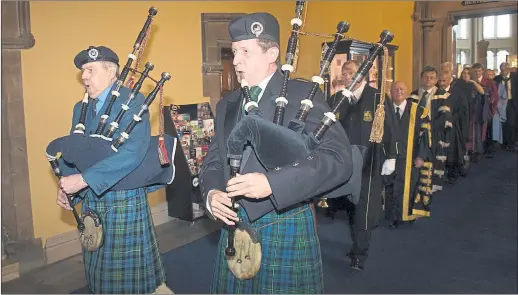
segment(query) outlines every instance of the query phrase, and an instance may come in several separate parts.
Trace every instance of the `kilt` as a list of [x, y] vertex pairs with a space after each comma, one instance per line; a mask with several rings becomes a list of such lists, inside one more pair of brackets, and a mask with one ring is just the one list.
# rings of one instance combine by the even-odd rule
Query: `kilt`
[[131, 293], [135, 294], [144, 293], [152, 293], [166, 280], [166, 276], [149, 205], [145, 189], [137, 189], [133, 190], [108, 192], [99, 199], [89, 190], [83, 201], [82, 212], [88, 207], [96, 211], [102, 221], [104, 238], [104, 243], [97, 251], [89, 252], [83, 249], [83, 256], [86, 279], [90, 290], [95, 293]]
[[[228, 229], [222, 228], [212, 280], [211, 293], [238, 293], [242, 294], [261, 293], [279, 294], [283, 293], [306, 294], [312, 294], [323, 293], [324, 288], [322, 263], [319, 240], [316, 229], [314, 207], [310, 204], [305, 204], [281, 214], [273, 211], [260, 218], [251, 225], [258, 233], [262, 249], [262, 258], [260, 270], [253, 279], [245, 280], [240, 280], [236, 278], [228, 267], [224, 251], [227, 244]], [[240, 207], [238, 214], [243, 222], [247, 222], [248, 218], [244, 209]]]

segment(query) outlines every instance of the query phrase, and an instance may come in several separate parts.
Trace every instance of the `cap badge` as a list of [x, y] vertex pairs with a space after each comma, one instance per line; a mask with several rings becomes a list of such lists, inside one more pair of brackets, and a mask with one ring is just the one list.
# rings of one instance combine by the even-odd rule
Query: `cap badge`
[[252, 34], [253, 34], [258, 38], [260, 36], [264, 29], [262, 24], [258, 22], [255, 22], [251, 24], [251, 30]]
[[96, 60], [99, 55], [99, 51], [95, 48], [93, 48], [88, 51], [88, 55], [90, 59]]

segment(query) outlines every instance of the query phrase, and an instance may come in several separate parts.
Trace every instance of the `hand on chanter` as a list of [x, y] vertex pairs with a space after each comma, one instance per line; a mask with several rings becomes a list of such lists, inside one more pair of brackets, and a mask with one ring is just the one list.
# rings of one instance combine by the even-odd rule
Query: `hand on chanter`
[[89, 185], [85, 182], [81, 174], [76, 174], [64, 177], [59, 180], [59, 185], [62, 191], [63, 190], [65, 193], [72, 194], [76, 193]]
[[56, 201], [59, 206], [67, 210], [72, 210], [68, 199], [66, 194], [60, 189], [58, 189], [57, 200], [58, 201]]
[[231, 209], [232, 203], [231, 205], [231, 200], [228, 196], [226, 192], [224, 192], [217, 190], [212, 190], [208, 195], [209, 203], [212, 215], [222, 221], [228, 225], [233, 225], [236, 223], [233, 221], [238, 221], [239, 219], [236, 212]]
[[229, 197], [243, 196], [250, 198], [259, 199], [268, 197], [272, 194], [272, 190], [270, 186], [269, 182], [267, 178], [264, 174], [260, 173], [249, 173], [242, 175], [238, 174], [237, 176], [233, 178], [228, 181], [226, 189]]

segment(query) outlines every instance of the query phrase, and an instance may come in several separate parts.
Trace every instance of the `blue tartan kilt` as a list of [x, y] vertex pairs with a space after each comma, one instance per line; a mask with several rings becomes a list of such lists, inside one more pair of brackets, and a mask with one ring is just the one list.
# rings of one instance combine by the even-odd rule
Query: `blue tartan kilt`
[[[305, 204], [282, 214], [272, 211], [255, 222], [251, 225], [258, 232], [262, 250], [262, 258], [260, 270], [253, 279], [245, 280], [240, 280], [236, 278], [228, 267], [224, 251], [227, 244], [228, 229], [222, 229], [214, 269], [211, 289], [211, 293], [238, 293], [243, 294], [260, 293], [279, 294], [283, 293], [310, 294], [323, 293], [324, 286], [321, 254], [319, 241], [316, 228], [314, 208], [312, 204]], [[248, 219], [245, 211], [240, 207], [238, 215], [245, 223]]]
[[147, 198], [147, 193], [143, 188], [134, 190], [109, 192], [98, 199], [90, 190], [83, 201], [82, 212], [88, 207], [97, 212], [101, 219], [103, 227], [104, 243], [99, 249], [93, 252], [89, 252], [83, 249], [83, 256], [86, 279], [90, 290], [95, 293], [130, 293], [134, 294], [153, 293], [159, 285], [165, 282], [166, 275]]

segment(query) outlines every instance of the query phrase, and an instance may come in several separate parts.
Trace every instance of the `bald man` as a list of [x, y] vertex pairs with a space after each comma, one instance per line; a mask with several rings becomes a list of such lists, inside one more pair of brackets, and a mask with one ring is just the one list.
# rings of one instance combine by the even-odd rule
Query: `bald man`
[[[394, 174], [389, 177], [384, 177], [387, 181], [385, 218], [389, 220], [391, 227], [397, 227], [403, 223], [412, 222], [421, 217], [430, 217], [431, 191], [431, 165], [432, 157], [429, 113], [426, 108], [408, 100], [408, 89], [405, 83], [397, 81], [392, 84], [390, 94], [393, 107], [389, 109], [394, 112], [394, 131], [397, 148], [396, 169]], [[424, 172], [420, 182], [420, 169]], [[410, 189], [405, 190], [406, 186]]]

